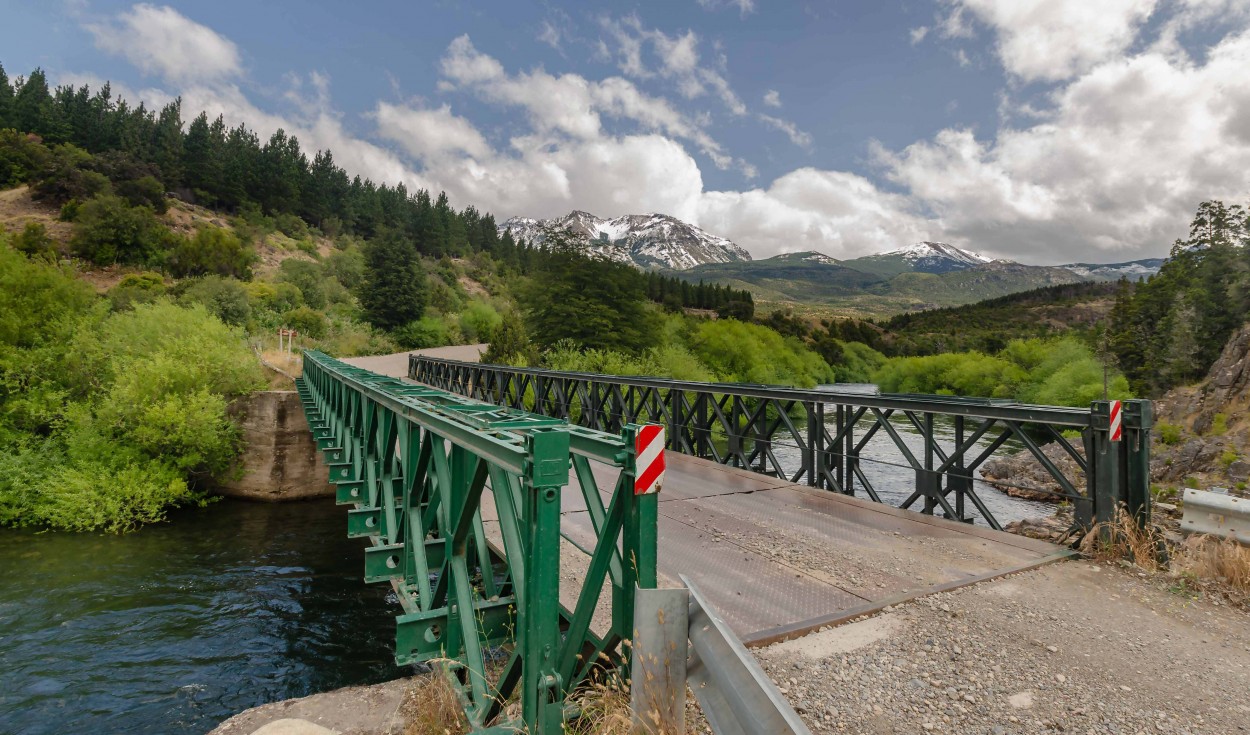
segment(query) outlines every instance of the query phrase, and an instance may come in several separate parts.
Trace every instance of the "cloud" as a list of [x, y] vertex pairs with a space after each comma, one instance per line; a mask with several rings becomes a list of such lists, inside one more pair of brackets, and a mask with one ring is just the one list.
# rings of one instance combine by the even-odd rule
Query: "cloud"
[[907, 197], [882, 192], [867, 179], [851, 173], [802, 168], [778, 178], [768, 188], [737, 192], [730, 191], [708, 192], [701, 197], [697, 222], [702, 227], [747, 245], [757, 257], [786, 252], [817, 250], [834, 256], [847, 258], [898, 247], [902, 244], [932, 238], [938, 230], [933, 223], [912, 211]]
[[86, 24], [86, 28], [94, 36], [97, 47], [108, 53], [123, 56], [145, 74], [160, 76], [168, 82], [179, 83], [206, 82], [228, 79], [241, 73], [240, 55], [235, 44], [207, 27], [189, 19], [170, 7], [138, 4], [105, 22]]
[[969, 37], [972, 33], [968, 20], [968, 15], [991, 28], [997, 36], [996, 52], [1008, 73], [1023, 81], [1057, 81], [1071, 78], [1125, 52], [1132, 44], [1140, 28], [1155, 10], [1159, 0], [1015, 0], [1008, 2], [993, 0], [948, 0], [949, 8], [943, 23], [943, 35], [947, 37]]
[[811, 135], [797, 128], [795, 124], [789, 121], [761, 113], [758, 115], [759, 119], [768, 125], [786, 134], [794, 145], [804, 148], [809, 148], [812, 144], [812, 139]]
[[476, 158], [483, 158], [491, 154], [491, 148], [479, 131], [467, 119], [453, 115], [448, 105], [429, 109], [411, 108], [379, 101], [374, 113], [379, 134], [384, 138], [395, 142], [411, 155], [424, 161], [440, 160], [448, 154], [462, 154]]
[[755, 4], [754, 0], [696, 0], [697, 4], [705, 10], [713, 11], [718, 10], [724, 7], [734, 7], [738, 8], [741, 15], [744, 16], [755, 10]]
[[[692, 29], [680, 34], [669, 35], [657, 29], [646, 29], [636, 14], [617, 19], [604, 16], [599, 21], [615, 49], [607, 41], [601, 40], [601, 52], [609, 58], [615, 57], [619, 69], [627, 76], [638, 79], [649, 79], [657, 76], [671, 82], [683, 97], [694, 99], [709, 94], [716, 96], [730, 112], [736, 115], [745, 115], [748, 109], [725, 78], [723, 56], [718, 68], [701, 63], [699, 48], [699, 38]], [[653, 64], [649, 65], [644, 58], [649, 47]]]
[[763, 96], [763, 103], [767, 106], [778, 108], [782, 107], [782, 105], [778, 90], [769, 89]]
[[1091, 249], [1135, 255], [1159, 254], [1180, 233], [1199, 201], [1216, 197], [1240, 202], [1246, 195], [1245, 171], [1250, 169], [1250, 75], [1250, 29], [1229, 35], [1209, 50], [1204, 64], [1157, 49], [1104, 61], [1052, 93], [1033, 125], [1020, 128], [1004, 127], [993, 139], [980, 139], [969, 129], [949, 129], [895, 153], [878, 148], [876, 154], [891, 180], [940, 217], [949, 236], [976, 243], [992, 243], [1000, 251], [1058, 262], [1091, 258]]
[[928, 34], [930, 30], [930, 28], [926, 26], [919, 26], [921, 27], [912, 28], [909, 32], [910, 41], [912, 45], [916, 45], [922, 42]]
[[610, 77], [600, 81], [592, 81], [575, 74], [552, 75], [541, 68], [509, 75], [497, 60], [476, 50], [468, 36], [464, 35], [453, 40], [443, 58], [441, 67], [449, 89], [464, 89], [489, 102], [524, 109], [535, 131], [542, 135], [560, 134], [583, 140], [591, 140], [603, 136], [602, 115], [642, 125], [647, 132], [658, 132], [692, 142], [720, 168], [726, 169], [736, 165], [749, 175], [750, 166], [725, 153], [721, 145], [708, 134], [701, 122], [681, 112], [664, 99], [647, 95], [628, 80], [618, 77]]

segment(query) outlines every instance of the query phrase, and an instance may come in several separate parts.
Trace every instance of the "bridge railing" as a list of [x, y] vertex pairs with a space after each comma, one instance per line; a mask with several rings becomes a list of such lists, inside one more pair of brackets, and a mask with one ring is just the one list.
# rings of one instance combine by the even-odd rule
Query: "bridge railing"
[[[1094, 401], [1088, 409], [1024, 404], [1012, 401], [903, 394], [876, 395], [760, 385], [708, 383], [644, 377], [626, 377], [470, 363], [410, 355], [409, 376], [412, 380], [476, 399], [566, 420], [607, 432], [629, 423], [652, 422], [665, 425], [670, 450], [850, 495], [861, 495], [882, 503], [882, 488], [871, 480], [865, 465], [891, 465], [915, 478], [899, 507], [971, 522], [978, 518], [995, 530], [1003, 527], [978, 490], [976, 474], [990, 458], [1023, 451], [1050, 482], [1045, 489], [1007, 478], [994, 480], [996, 485], [1044, 492], [1074, 505], [1074, 533], [1113, 519], [1121, 506], [1140, 519], [1149, 518], [1149, 437], [1152, 410], [1149, 401], [1123, 401], [1122, 437], [1112, 437], [1112, 401]], [[876, 457], [869, 444], [876, 437], [886, 437], [897, 455], [893, 460]]]
[[[348, 534], [372, 541], [365, 553], [365, 581], [392, 583], [405, 613], [396, 618], [396, 661], [401, 664], [434, 660], [440, 662], [455, 688], [474, 731], [557, 733], [576, 711], [568, 696], [600, 672], [629, 663], [622, 642], [632, 636], [635, 587], [656, 587], [656, 495], [634, 495], [636, 426], [622, 425], [612, 434], [570, 425], [563, 421], [485, 403], [358, 369], [315, 351], [305, 352], [303, 377], [297, 383], [314, 437], [327, 462], [340, 504], [349, 504]], [[596, 533], [593, 549], [561, 533], [561, 498], [573, 476]], [[561, 539], [578, 544], [591, 558], [572, 595], [576, 604], [561, 606]], [[614, 487], [601, 492], [592, 469], [598, 463], [617, 476]], [[521, 700], [520, 718], [510, 718], [504, 705], [515, 695]], [[611, 615], [592, 632], [592, 618], [605, 602]], [[611, 600], [601, 600], [606, 585]]]

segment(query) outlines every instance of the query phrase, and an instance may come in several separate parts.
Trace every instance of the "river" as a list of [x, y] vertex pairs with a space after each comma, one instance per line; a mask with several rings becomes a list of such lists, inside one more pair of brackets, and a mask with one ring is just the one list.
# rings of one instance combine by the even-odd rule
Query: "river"
[[169, 521], [124, 536], [0, 530], [0, 733], [11, 735], [82, 733], [203, 734], [234, 713], [259, 704], [359, 684], [378, 683], [404, 674], [392, 661], [395, 604], [388, 585], [363, 584], [363, 540], [346, 539], [346, 511], [329, 499], [277, 505], [228, 501], [174, 513]]

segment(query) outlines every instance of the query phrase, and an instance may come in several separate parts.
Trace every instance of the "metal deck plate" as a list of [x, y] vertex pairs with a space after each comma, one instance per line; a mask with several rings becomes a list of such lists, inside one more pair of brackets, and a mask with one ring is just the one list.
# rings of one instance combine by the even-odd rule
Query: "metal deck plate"
[[[1064, 549], [1048, 543], [811, 488], [668, 451], [668, 468], [659, 503], [659, 573], [674, 585], [680, 574], [690, 577], [742, 639], [754, 644], [793, 635], [898, 602], [1027, 568], [1064, 557]], [[592, 551], [595, 537], [575, 475], [562, 494], [563, 533], [577, 545]], [[609, 501], [617, 470], [596, 465], [594, 474], [605, 503]], [[484, 520], [495, 519], [488, 492], [483, 501]], [[561, 565], [572, 573], [585, 563], [571, 558]], [[580, 554], [568, 543], [563, 552]]]

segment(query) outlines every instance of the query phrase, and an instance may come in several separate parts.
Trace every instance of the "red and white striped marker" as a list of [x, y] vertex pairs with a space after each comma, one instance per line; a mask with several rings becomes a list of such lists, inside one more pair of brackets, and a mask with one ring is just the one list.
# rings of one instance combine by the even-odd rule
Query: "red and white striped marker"
[[665, 442], [665, 430], [661, 425], [648, 424], [640, 427], [636, 433], [635, 442], [636, 458], [635, 495], [642, 495], [656, 493], [660, 490], [666, 468], [664, 452]]
[[1121, 402], [1120, 400], [1111, 401], [1110, 412], [1110, 441], [1121, 441], [1122, 437]]

